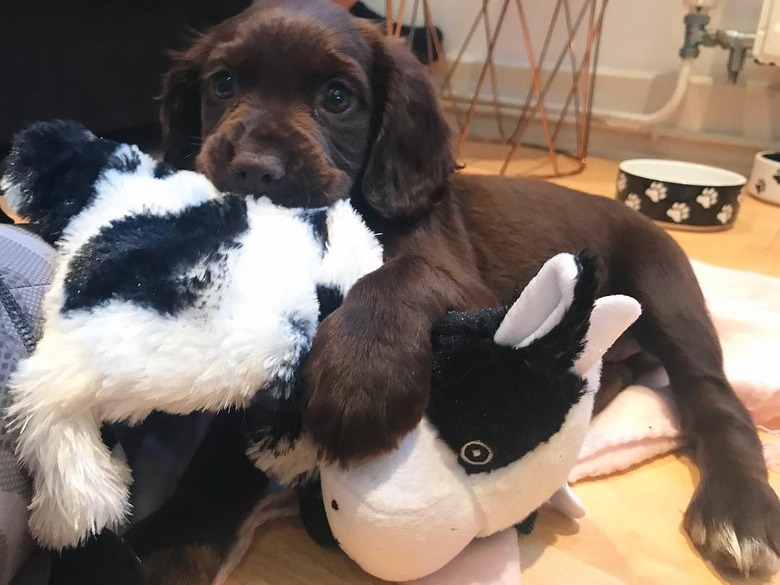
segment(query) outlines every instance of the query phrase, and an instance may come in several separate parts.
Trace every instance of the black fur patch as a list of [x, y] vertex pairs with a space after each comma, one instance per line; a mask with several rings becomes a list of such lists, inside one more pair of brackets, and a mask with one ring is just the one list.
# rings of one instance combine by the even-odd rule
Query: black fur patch
[[548, 334], [526, 347], [517, 350], [495, 344], [493, 337], [508, 308], [495, 308], [469, 313], [452, 312], [445, 317], [433, 332], [434, 365], [428, 418], [437, 427], [441, 437], [459, 457], [459, 463], [469, 473], [479, 473], [498, 469], [518, 460], [559, 431], [570, 408], [579, 401], [584, 391], [585, 381], [568, 370], [582, 349], [596, 290], [595, 262], [583, 257], [573, 303], [559, 324]]
[[141, 158], [139, 152], [134, 149], [127, 149], [127, 151], [111, 156], [107, 162], [106, 169], [114, 169], [119, 171], [122, 173], [131, 174], [137, 170], [141, 163]]
[[308, 318], [299, 314], [296, 310], [292, 314], [288, 315], [287, 319], [290, 326], [296, 335], [301, 341], [295, 344], [302, 347], [304, 352], [308, 352], [313, 338], [313, 328]]
[[[301, 520], [308, 535], [319, 545], [324, 548], [338, 548], [338, 542], [333, 535], [328, 522], [320, 481], [316, 481], [298, 490], [298, 498]], [[338, 505], [334, 499], [330, 504], [333, 509], [338, 510]]]
[[319, 322], [321, 322], [341, 305], [344, 298], [342, 292], [337, 288], [323, 285], [319, 285], [316, 287], [316, 291], [319, 307]]
[[303, 408], [304, 384], [300, 373], [301, 367], [297, 366], [293, 369], [296, 373], [292, 379], [288, 380], [277, 378], [270, 381], [260, 389], [245, 410], [245, 414], [242, 427], [247, 437], [249, 445], [259, 443], [263, 444], [266, 451], [273, 452], [283, 439], [292, 444], [300, 437], [303, 426]]
[[154, 170], [153, 175], [155, 179], [164, 179], [172, 175], [176, 172], [175, 168], [171, 165], [167, 163], [163, 162], [158, 162], [155, 166]]
[[537, 521], [538, 515], [538, 511], [534, 511], [525, 519], [519, 523], [515, 525], [515, 527], [518, 533], [524, 535], [530, 535], [533, 531], [535, 527]]
[[51, 244], [56, 241], [71, 218], [82, 210], [94, 197], [94, 185], [119, 145], [115, 142], [97, 138], [76, 122], [58, 120], [34, 123], [15, 135], [6, 163], [6, 178], [20, 189], [22, 200], [16, 212], [39, 226], [38, 232]]
[[187, 209], [180, 213], [159, 216], [140, 214], [115, 221], [86, 243], [74, 258], [65, 279], [65, 301], [62, 312], [91, 308], [114, 299], [130, 301], [164, 314], [173, 315], [195, 304], [203, 290], [210, 285], [212, 275], [208, 269], [202, 277], [194, 278], [185, 274], [200, 263], [211, 264], [212, 270], [224, 260], [224, 252], [237, 246], [236, 239], [248, 229], [246, 201], [241, 197], [229, 197], [221, 201], [210, 201]]
[[327, 223], [328, 219], [328, 208], [315, 208], [313, 209], [309, 209], [301, 210], [299, 216], [302, 220], [311, 225], [314, 236], [320, 245], [324, 248], [328, 240], [328, 227]]

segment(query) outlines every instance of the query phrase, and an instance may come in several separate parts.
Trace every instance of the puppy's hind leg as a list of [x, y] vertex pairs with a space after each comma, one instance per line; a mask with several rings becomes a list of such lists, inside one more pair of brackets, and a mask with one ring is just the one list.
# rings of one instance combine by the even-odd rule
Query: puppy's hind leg
[[683, 251], [661, 230], [642, 228], [626, 236], [612, 276], [613, 291], [631, 295], [643, 305], [643, 313], [634, 328], [635, 337], [643, 347], [659, 358], [668, 372], [680, 416], [682, 430], [700, 470], [700, 483], [685, 514], [684, 526], [692, 541], [704, 556], [722, 568], [734, 569], [744, 574], [770, 573], [778, 569], [780, 554], [780, 501], [769, 484], [760, 441], [750, 415], [729, 384], [724, 373], [721, 348], [693, 270]]
[[114, 458], [100, 438], [100, 421], [94, 408], [95, 383], [88, 373], [77, 368], [66, 368], [67, 376], [49, 368], [50, 360], [43, 345], [30, 359], [22, 363], [12, 382], [12, 404], [8, 412], [12, 432], [17, 432], [17, 453], [32, 477], [34, 490], [29, 523], [33, 536], [45, 547], [57, 549], [76, 545], [90, 535], [120, 524], [129, 511], [128, 487], [132, 479], [127, 464]]

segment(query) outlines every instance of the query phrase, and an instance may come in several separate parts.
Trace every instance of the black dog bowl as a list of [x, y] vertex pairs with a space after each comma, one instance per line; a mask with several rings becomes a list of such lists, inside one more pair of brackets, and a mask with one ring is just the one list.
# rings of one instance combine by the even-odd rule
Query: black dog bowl
[[667, 227], [711, 231], [727, 229], [733, 226], [738, 214], [742, 189], [747, 181], [745, 177], [734, 172], [711, 166], [672, 160], [642, 159], [622, 161], [619, 167], [616, 198], [635, 210]]

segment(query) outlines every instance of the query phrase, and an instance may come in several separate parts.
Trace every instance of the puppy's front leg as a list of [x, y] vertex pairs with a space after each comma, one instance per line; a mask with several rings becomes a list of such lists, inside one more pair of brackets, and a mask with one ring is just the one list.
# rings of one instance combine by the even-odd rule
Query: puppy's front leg
[[466, 310], [495, 304], [496, 298], [481, 284], [417, 255], [401, 255], [360, 279], [352, 288], [341, 306], [321, 323], [305, 365], [307, 404], [304, 422], [316, 443], [324, 448], [327, 458], [345, 463], [393, 449], [404, 435], [417, 425], [428, 403], [432, 361], [430, 336], [433, 324], [450, 309]]

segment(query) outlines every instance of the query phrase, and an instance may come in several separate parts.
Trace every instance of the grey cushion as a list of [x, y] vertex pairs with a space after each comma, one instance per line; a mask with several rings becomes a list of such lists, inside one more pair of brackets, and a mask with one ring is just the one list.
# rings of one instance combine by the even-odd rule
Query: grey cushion
[[[17, 226], [2, 224], [0, 228], [0, 416], [4, 412], [7, 402], [8, 380], [20, 359], [25, 358], [40, 333], [40, 307], [52, 278], [54, 251], [36, 236]], [[16, 575], [15, 583], [44, 583], [47, 577], [44, 573], [23, 577], [17, 574], [34, 551], [35, 547], [27, 529], [27, 506], [30, 496], [30, 487], [28, 479], [19, 467], [13, 454], [13, 439], [2, 424], [0, 428], [0, 585], [8, 585]]]

